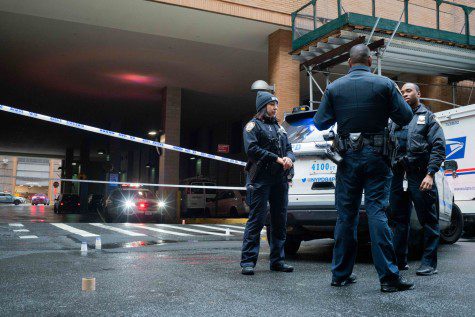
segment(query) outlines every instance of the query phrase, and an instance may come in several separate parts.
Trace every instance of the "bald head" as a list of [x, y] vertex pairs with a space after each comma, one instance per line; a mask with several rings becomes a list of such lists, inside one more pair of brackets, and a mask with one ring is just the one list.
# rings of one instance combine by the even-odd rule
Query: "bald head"
[[361, 44], [360, 44], [353, 46], [350, 50], [350, 56], [349, 61], [350, 67], [357, 65], [371, 66], [372, 60], [370, 54], [370, 50], [367, 45]]

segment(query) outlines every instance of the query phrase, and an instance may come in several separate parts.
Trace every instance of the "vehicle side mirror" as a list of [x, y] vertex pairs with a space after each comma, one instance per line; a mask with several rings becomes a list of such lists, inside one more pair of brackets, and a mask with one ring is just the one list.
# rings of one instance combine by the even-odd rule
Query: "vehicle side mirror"
[[454, 172], [456, 172], [458, 168], [458, 163], [454, 160], [448, 160], [443, 163], [443, 169], [446, 170], [450, 170]]

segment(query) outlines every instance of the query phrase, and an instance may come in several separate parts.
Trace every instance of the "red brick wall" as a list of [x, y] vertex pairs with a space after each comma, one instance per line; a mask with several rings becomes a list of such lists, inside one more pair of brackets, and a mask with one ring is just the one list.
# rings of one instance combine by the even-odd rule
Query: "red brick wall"
[[269, 44], [268, 54], [269, 83], [276, 85], [276, 95], [279, 99], [278, 119], [283, 119], [283, 112], [290, 112], [292, 108], [299, 105], [300, 76], [299, 63], [293, 60], [288, 53], [291, 49], [291, 32], [286, 30], [279, 30], [269, 35], [268, 46]]

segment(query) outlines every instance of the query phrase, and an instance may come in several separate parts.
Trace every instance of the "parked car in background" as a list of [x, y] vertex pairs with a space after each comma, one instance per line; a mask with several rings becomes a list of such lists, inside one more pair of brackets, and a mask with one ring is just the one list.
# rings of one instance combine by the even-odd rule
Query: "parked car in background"
[[249, 207], [245, 201], [246, 194], [245, 191], [233, 190], [226, 190], [222, 191], [218, 191], [217, 196], [206, 204], [207, 212], [210, 216], [223, 217], [247, 217], [249, 213]]
[[23, 204], [27, 203], [27, 202], [26, 198], [19, 196], [14, 196], [14, 199], [19, 200], [21, 204]]
[[36, 194], [32, 196], [31, 204], [34, 205], [42, 204], [45, 205], [49, 205], [50, 203], [50, 201], [48, 197], [44, 194]]
[[103, 195], [99, 194], [90, 194], [88, 198], [88, 211], [91, 212], [98, 212], [102, 211], [103, 199]]
[[0, 203], [4, 203], [9, 204], [19, 205], [21, 202], [20, 198], [16, 197], [15, 198], [12, 194], [6, 193], [0, 193]]
[[[184, 213], [197, 212], [204, 212], [206, 208], [208, 203], [212, 201], [216, 196], [218, 190], [211, 188], [187, 188], [182, 191], [182, 209]], [[184, 185], [199, 186], [216, 186], [216, 183], [204, 178], [192, 178], [184, 180]]]
[[79, 213], [80, 211], [80, 200], [79, 195], [75, 194], [60, 194], [56, 200], [55, 199], [54, 208], [54, 213], [62, 213], [66, 212], [75, 213]]

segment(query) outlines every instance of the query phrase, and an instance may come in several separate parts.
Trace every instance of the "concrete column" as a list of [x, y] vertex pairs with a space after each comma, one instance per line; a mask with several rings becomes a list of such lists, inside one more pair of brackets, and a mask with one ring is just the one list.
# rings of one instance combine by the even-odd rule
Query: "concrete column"
[[292, 108], [299, 105], [300, 101], [300, 73], [299, 64], [297, 61], [293, 61], [291, 55], [288, 54], [292, 49], [292, 32], [287, 30], [280, 29], [269, 35], [268, 42], [268, 64], [269, 84], [274, 84], [276, 91], [275, 93], [279, 100], [278, 119], [282, 120], [284, 112], [291, 112]]
[[[181, 110], [181, 104], [182, 92], [180, 88], [172, 87], [167, 87], [162, 90], [162, 129], [164, 133], [161, 137], [160, 141], [169, 144], [179, 146], [180, 142]], [[179, 178], [180, 156], [178, 152], [174, 151], [164, 150], [160, 158], [159, 167], [159, 184], [179, 184]], [[170, 188], [161, 188], [160, 193], [164, 197], [168, 198], [169, 212], [167, 215], [168, 220], [178, 220], [180, 217], [176, 199], [177, 190]]]
[[[89, 139], [85, 138], [82, 142], [80, 149], [80, 164], [81, 168], [79, 178], [87, 179], [91, 176], [89, 168], [90, 166], [90, 144]], [[79, 183], [79, 192], [81, 207], [81, 211], [87, 211], [87, 207], [88, 193], [89, 183]]]
[[12, 163], [12, 191], [10, 191], [14, 194], [16, 191], [16, 180], [17, 172], [18, 162], [18, 158], [16, 157], [11, 157]]
[[134, 182], [135, 177], [134, 174], [134, 152], [133, 150], [129, 150], [127, 156], [127, 182]]
[[[73, 163], [74, 155], [74, 149], [72, 148], [67, 148], [65, 157], [64, 164], [62, 167], [62, 178], [71, 179], [73, 174], [72, 163]], [[71, 193], [72, 189], [72, 183], [70, 182], [64, 182], [61, 187], [63, 189], [62, 193]]]
[[[50, 204], [54, 204], [55, 195], [54, 194], [54, 189], [53, 185], [54, 181], [52, 180], [51, 179], [48, 183], [48, 197], [50, 200]], [[54, 166], [55, 168], [54, 160], [50, 159], [49, 162], [49, 178], [54, 178]]]
[[[121, 169], [121, 147], [120, 140], [116, 138], [110, 138], [108, 145], [108, 155], [109, 169], [106, 174], [106, 181], [110, 181], [112, 180], [116, 181], [120, 181], [120, 177], [119, 173]], [[110, 125], [110, 130], [115, 131], [121, 131], [121, 127], [122, 123], [120, 120], [113, 120]], [[116, 185], [105, 184], [104, 189], [105, 197], [108, 197], [109, 193], [118, 186]]]

